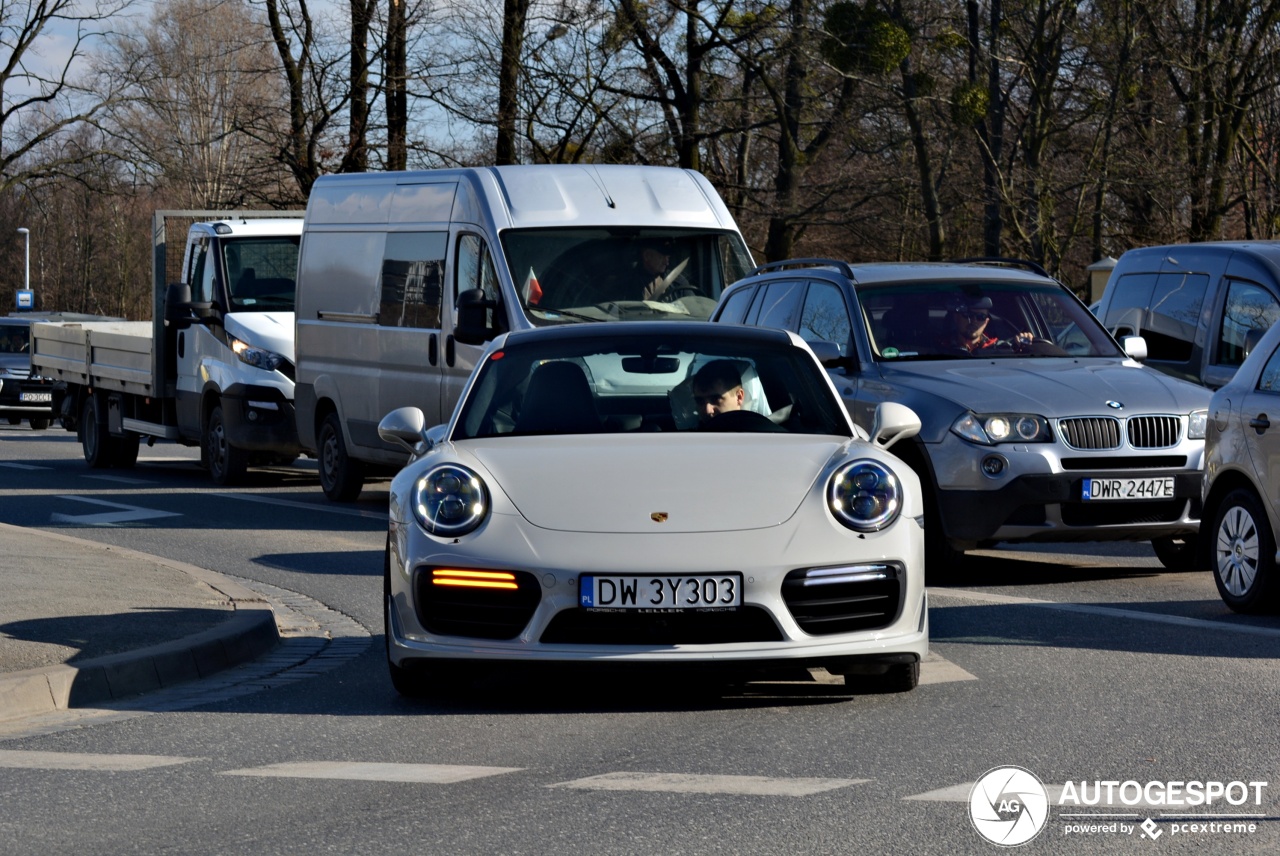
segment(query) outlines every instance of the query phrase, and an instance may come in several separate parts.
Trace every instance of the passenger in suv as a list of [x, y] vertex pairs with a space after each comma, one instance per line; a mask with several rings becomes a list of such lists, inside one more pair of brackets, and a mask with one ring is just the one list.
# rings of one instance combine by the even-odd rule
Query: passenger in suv
[[[896, 400], [918, 413], [924, 425], [918, 436], [891, 449], [917, 471], [927, 492], [926, 539], [930, 572], [944, 575], [965, 550], [1001, 542], [1150, 540], [1161, 562], [1172, 569], [1194, 567], [1209, 391], [1145, 367], [1128, 355], [1141, 355], [1146, 344], [1136, 336], [1121, 347], [1071, 291], [1029, 263], [1003, 260], [963, 263], [893, 263], [852, 265], [820, 258], [768, 263], [725, 290], [713, 320], [790, 329], [815, 345], [855, 423], [868, 430], [877, 403]], [[961, 305], [982, 315], [985, 348], [972, 352], [948, 345], [952, 308]]]

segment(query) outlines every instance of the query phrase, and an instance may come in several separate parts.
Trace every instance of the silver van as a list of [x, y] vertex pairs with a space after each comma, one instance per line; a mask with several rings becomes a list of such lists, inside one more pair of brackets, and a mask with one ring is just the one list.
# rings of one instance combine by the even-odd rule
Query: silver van
[[409, 404], [422, 410], [429, 425], [447, 421], [466, 381], [489, 340], [506, 331], [554, 325], [643, 320], [707, 320], [725, 286], [751, 271], [753, 262], [736, 224], [711, 184], [696, 171], [662, 167], [571, 165], [529, 165], [321, 176], [310, 193], [300, 251], [297, 291], [297, 424], [300, 443], [319, 458], [322, 488], [331, 500], [355, 499], [370, 467], [400, 467], [407, 453], [379, 439], [377, 424], [389, 411]]

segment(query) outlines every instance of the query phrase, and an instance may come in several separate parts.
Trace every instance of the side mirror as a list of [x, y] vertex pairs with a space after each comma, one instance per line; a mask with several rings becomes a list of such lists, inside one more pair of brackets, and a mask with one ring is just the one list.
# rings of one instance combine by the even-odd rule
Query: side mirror
[[870, 433], [872, 442], [878, 447], [888, 448], [900, 440], [907, 439], [918, 434], [921, 428], [921, 421], [918, 415], [907, 406], [894, 402], [881, 402], [876, 408]]
[[1267, 329], [1261, 329], [1255, 328], [1247, 331], [1245, 338], [1242, 357], [1246, 359], [1266, 334]]
[[452, 334], [456, 340], [465, 344], [478, 345], [493, 338], [497, 333], [491, 319], [491, 311], [498, 311], [499, 303], [489, 300], [481, 289], [469, 289], [459, 293], [456, 300], [457, 320]]
[[1135, 361], [1142, 362], [1147, 358], [1148, 354], [1147, 345], [1144, 338], [1140, 336], [1126, 336], [1121, 339], [1121, 344], [1126, 355]]
[[164, 325], [176, 329], [184, 329], [190, 326], [193, 319], [192, 315], [191, 292], [188, 284], [181, 282], [175, 282], [167, 284], [164, 308]]
[[415, 407], [402, 407], [388, 413], [378, 424], [378, 434], [381, 439], [391, 444], [401, 446], [412, 454], [418, 452], [418, 445], [427, 441], [425, 417], [421, 410]]
[[824, 368], [831, 369], [843, 368], [848, 372], [853, 372], [854, 364], [852, 358], [842, 354], [839, 347], [836, 343], [824, 340], [806, 342]]

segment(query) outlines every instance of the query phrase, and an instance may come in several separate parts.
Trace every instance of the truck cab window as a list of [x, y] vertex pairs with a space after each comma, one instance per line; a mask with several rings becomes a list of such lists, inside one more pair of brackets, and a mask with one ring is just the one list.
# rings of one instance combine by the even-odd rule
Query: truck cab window
[[188, 283], [192, 292], [192, 302], [197, 303], [209, 303], [213, 301], [214, 265], [209, 253], [209, 242], [207, 238], [201, 238], [193, 244]]
[[381, 274], [381, 289], [378, 319], [379, 326], [439, 329], [440, 325], [440, 313], [443, 271], [447, 242], [447, 232], [424, 232], [420, 233], [392, 233], [387, 235]]

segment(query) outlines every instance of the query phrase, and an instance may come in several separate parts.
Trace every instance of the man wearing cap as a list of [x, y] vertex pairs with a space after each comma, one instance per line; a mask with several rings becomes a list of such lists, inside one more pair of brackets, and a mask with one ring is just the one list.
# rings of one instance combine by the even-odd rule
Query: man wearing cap
[[951, 309], [949, 316], [950, 329], [943, 342], [944, 347], [959, 348], [971, 354], [976, 354], [999, 344], [1021, 348], [1031, 343], [1032, 334], [1028, 332], [1019, 333], [1010, 341], [987, 335], [986, 330], [991, 315], [992, 301], [987, 297], [971, 297], [959, 301]]
[[673, 247], [672, 239], [650, 239], [640, 243], [639, 255], [635, 269], [638, 282], [636, 295], [629, 299], [654, 300], [660, 299], [673, 284], [688, 287], [688, 284], [678, 270], [673, 277], [668, 271]]

